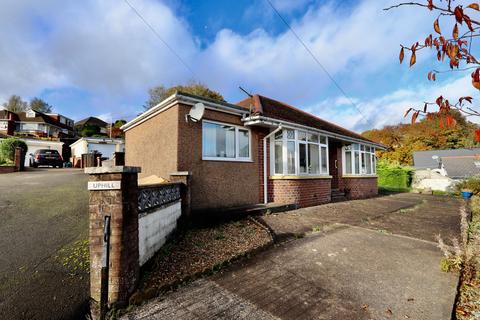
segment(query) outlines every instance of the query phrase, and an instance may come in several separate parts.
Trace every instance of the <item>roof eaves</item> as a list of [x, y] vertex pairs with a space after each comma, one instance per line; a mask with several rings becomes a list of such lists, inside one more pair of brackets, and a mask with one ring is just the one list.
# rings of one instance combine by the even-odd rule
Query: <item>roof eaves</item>
[[240, 115], [248, 114], [249, 111], [236, 105], [225, 102], [215, 100], [190, 94], [177, 91], [172, 95], [150, 109], [120, 127], [124, 132], [139, 124], [153, 117], [174, 105], [178, 103], [182, 103], [192, 105], [199, 102], [204, 103], [207, 108]]
[[361, 143], [370, 145], [375, 147], [379, 149], [386, 150], [387, 148], [385, 145], [368, 140], [344, 135], [326, 130], [313, 127], [301, 124], [280, 119], [272, 118], [267, 117], [258, 115], [253, 115], [253, 116], [242, 119], [246, 125], [255, 125], [261, 122], [270, 125], [277, 125], [275, 126], [283, 125], [287, 127], [297, 128], [309, 131], [313, 131], [328, 136], [353, 143]]

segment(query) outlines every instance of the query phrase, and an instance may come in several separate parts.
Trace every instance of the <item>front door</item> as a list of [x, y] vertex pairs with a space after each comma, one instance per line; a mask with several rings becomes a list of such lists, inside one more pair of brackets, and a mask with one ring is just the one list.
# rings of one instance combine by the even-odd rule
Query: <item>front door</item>
[[329, 141], [329, 165], [330, 175], [332, 176], [331, 185], [331, 189], [338, 189], [339, 187], [339, 182], [341, 166], [341, 145], [339, 142], [333, 141]]

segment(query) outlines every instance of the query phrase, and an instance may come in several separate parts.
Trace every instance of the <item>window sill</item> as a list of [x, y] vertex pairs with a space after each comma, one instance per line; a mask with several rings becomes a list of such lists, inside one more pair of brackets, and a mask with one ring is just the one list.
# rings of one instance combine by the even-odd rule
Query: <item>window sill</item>
[[375, 175], [345, 175], [341, 176], [341, 178], [376, 178], [379, 176]]
[[299, 175], [272, 175], [274, 176], [269, 176], [269, 179], [272, 180], [292, 180], [311, 179], [331, 179], [332, 177], [333, 176], [327, 175], [313, 175], [309, 176], [307, 175], [303, 176]]
[[253, 163], [254, 161], [250, 159], [242, 159], [224, 158], [218, 158], [202, 157], [202, 160], [205, 161], [209, 161], [226, 162], [240, 162], [249, 163]]

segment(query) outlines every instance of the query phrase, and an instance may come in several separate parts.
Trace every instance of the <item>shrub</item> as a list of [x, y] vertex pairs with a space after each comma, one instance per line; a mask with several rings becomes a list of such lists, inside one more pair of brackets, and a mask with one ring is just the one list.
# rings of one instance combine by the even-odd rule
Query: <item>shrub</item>
[[380, 188], [403, 190], [410, 188], [413, 174], [413, 170], [384, 160], [380, 160], [377, 165], [378, 184]]
[[457, 191], [457, 192], [461, 192], [463, 190], [470, 190], [475, 194], [479, 194], [480, 192], [480, 176], [473, 176], [471, 177], [466, 179], [462, 181], [455, 186]]
[[23, 141], [19, 139], [15, 138], [8, 138], [1, 141], [0, 142], [0, 158], [1, 158], [5, 161], [14, 161], [15, 153], [15, 148], [18, 147], [22, 148], [24, 154], [26, 154], [28, 150], [28, 148], [27, 144]]

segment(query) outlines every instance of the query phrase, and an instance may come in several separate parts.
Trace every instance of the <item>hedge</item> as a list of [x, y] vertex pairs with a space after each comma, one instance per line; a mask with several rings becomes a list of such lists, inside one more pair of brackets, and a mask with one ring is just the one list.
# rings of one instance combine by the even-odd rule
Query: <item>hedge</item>
[[9, 161], [13, 162], [15, 157], [15, 147], [19, 147], [23, 149], [23, 153], [26, 154], [28, 150], [28, 148], [27, 144], [23, 141], [17, 138], [6, 138], [8, 139], [1, 140], [0, 143], [0, 158], [4, 161]]
[[404, 190], [410, 188], [412, 180], [413, 174], [413, 170], [408, 168], [398, 166], [386, 163], [379, 163], [377, 167], [378, 185], [381, 188]]

